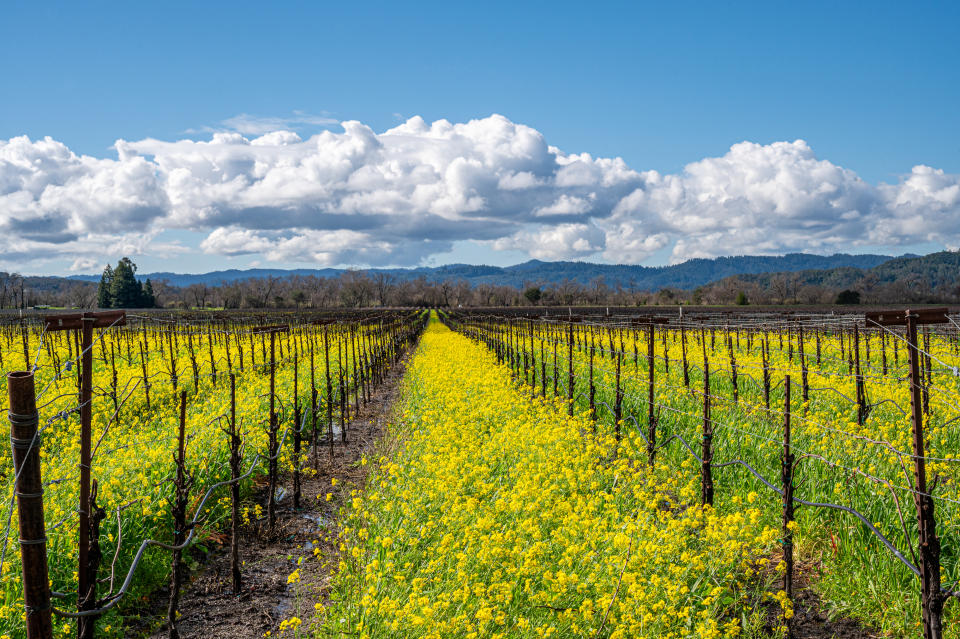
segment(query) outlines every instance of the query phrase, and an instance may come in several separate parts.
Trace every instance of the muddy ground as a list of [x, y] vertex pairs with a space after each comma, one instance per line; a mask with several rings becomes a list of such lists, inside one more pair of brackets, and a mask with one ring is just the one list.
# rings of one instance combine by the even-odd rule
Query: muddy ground
[[[791, 621], [791, 639], [877, 639], [887, 636], [864, 626], [857, 621], [845, 618], [830, 619], [812, 585], [812, 581], [817, 577], [818, 567], [805, 561], [797, 561], [795, 565], [793, 585], [794, 589], [793, 605], [794, 615]], [[783, 623], [780, 606], [769, 601], [766, 605], [766, 624], [769, 631]], [[776, 577], [772, 591], [782, 587], [782, 577]], [[782, 555], [776, 554], [768, 566], [774, 566], [782, 559]]]

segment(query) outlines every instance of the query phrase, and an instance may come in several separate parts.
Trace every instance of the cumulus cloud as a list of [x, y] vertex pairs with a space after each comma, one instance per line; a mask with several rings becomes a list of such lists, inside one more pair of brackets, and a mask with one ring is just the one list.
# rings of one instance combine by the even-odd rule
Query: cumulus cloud
[[85, 272], [93, 270], [100, 265], [96, 258], [91, 257], [89, 258], [79, 258], [75, 259], [69, 269], [72, 272]]
[[960, 234], [960, 176], [919, 165], [892, 184], [869, 185], [851, 170], [817, 157], [805, 141], [735, 144], [725, 155], [693, 162], [677, 175], [632, 169], [621, 159], [566, 152], [548, 144], [539, 131], [497, 115], [460, 124], [414, 117], [380, 134], [356, 120], [305, 138], [291, 129], [294, 123], [329, 124], [325, 116], [296, 115], [296, 119], [237, 117], [207, 140], [118, 140], [115, 160], [78, 155], [54, 139], [14, 138], [0, 142], [0, 258], [10, 260], [36, 250], [73, 259], [76, 269], [87, 268], [85, 259], [160, 251], [156, 236], [167, 230], [186, 229], [207, 235], [198, 249], [164, 245], [166, 251], [201, 250], [212, 255], [247, 255], [268, 261], [335, 264], [410, 265], [450, 250], [455, 241], [475, 240], [498, 250], [516, 250], [541, 259], [596, 259], [630, 263], [668, 252], [672, 261], [717, 255], [850, 250], [858, 246], [899, 246], [931, 241], [954, 247]]
[[533, 232], [521, 231], [509, 237], [493, 241], [492, 246], [497, 250], [517, 250], [525, 252], [537, 259], [546, 260], [564, 260], [584, 258], [602, 251], [605, 243], [605, 234], [593, 224], [560, 224]]

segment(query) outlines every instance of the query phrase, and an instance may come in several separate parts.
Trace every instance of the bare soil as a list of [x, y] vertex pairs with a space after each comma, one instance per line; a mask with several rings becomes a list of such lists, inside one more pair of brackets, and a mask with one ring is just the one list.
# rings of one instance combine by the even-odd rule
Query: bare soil
[[[816, 567], [798, 560], [795, 564], [794, 577], [794, 595], [793, 599], [794, 615], [791, 622], [791, 638], [796, 639], [872, 639], [886, 636], [863, 626], [857, 621], [846, 618], [830, 619], [811, 583], [812, 576], [816, 574]], [[767, 626], [769, 631], [782, 624], [780, 605], [770, 602], [767, 606]], [[769, 564], [772, 566], [779, 562], [779, 556]], [[773, 590], [777, 590], [783, 583], [778, 578], [778, 584]]]
[[[263, 506], [264, 518], [244, 527], [240, 544], [242, 587], [236, 594], [232, 587], [228, 535], [210, 535], [208, 543], [217, 546], [205, 555], [192, 557], [200, 563], [181, 592], [178, 627], [181, 638], [226, 639], [262, 638], [269, 632], [276, 637], [280, 621], [296, 616], [302, 618], [304, 630], [313, 614], [314, 602], [325, 601], [336, 560], [337, 511], [350, 497], [350, 489], [363, 487], [372, 464], [360, 465], [363, 456], [375, 461], [375, 452], [393, 412], [407, 358], [390, 370], [387, 378], [347, 427], [347, 443], [342, 443], [339, 428], [335, 434], [332, 456], [328, 444], [321, 442], [315, 475], [302, 477], [300, 509], [293, 509], [293, 476], [282, 477], [285, 496], [278, 502], [275, 532], [271, 535], [265, 518], [267, 493], [265, 478], [251, 502]], [[158, 591], [140, 614], [139, 622], [127, 624], [126, 637], [168, 638], [166, 615], [169, 590], [165, 588]], [[298, 568], [297, 559], [305, 557], [299, 568], [300, 582], [288, 584], [288, 577]], [[312, 450], [307, 466], [313, 468], [314, 458]], [[314, 550], [318, 546], [322, 559], [314, 558]], [[332, 501], [325, 500], [327, 493], [333, 493]]]

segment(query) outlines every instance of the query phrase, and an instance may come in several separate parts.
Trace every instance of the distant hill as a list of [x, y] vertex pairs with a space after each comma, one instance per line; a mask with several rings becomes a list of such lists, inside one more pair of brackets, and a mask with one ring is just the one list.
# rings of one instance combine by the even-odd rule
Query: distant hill
[[[795, 271], [777, 271], [758, 273], [746, 273], [735, 275], [738, 280], [767, 288], [774, 279], [790, 274], [801, 285], [813, 285], [831, 288], [884, 285], [899, 282], [921, 281], [931, 288], [937, 288], [947, 285], [956, 285], [960, 279], [960, 252], [943, 251], [923, 256], [906, 256], [890, 259], [871, 268], [854, 267], [848, 266], [825, 269], [807, 269]], [[716, 280], [716, 284], [728, 281], [729, 277]]]
[[922, 256], [904, 256], [888, 260], [870, 268], [846, 266], [824, 269], [807, 269], [795, 271], [779, 271], [760, 273], [743, 273], [719, 279], [705, 286], [703, 292], [708, 295], [712, 291], [732, 291], [749, 287], [755, 290], [784, 289], [776, 285], [778, 281], [789, 280], [791, 289], [796, 290], [802, 287], [817, 287], [834, 292], [844, 289], [855, 290], [879, 301], [916, 302], [951, 300], [960, 295], [960, 252], [943, 251]]
[[[516, 287], [555, 283], [568, 280], [587, 285], [601, 276], [608, 286], [654, 291], [665, 288], [692, 289], [729, 276], [750, 275], [778, 272], [800, 272], [847, 269], [859, 272], [885, 264], [914, 257], [893, 258], [889, 256], [836, 254], [829, 256], [795, 253], [782, 256], [742, 256], [691, 260], [672, 266], [650, 267], [634, 265], [611, 265], [569, 261], [547, 262], [534, 260], [508, 267], [459, 264], [401, 269], [368, 269], [368, 273], [386, 273], [399, 280], [412, 280], [422, 277], [429, 282], [465, 280], [471, 284], [496, 284]], [[137, 274], [139, 280], [150, 279], [155, 282], [166, 281], [173, 286], [184, 287], [199, 283], [210, 285], [268, 277], [313, 276], [325, 278], [336, 277], [344, 273], [343, 269], [260, 269], [243, 270], [232, 269], [201, 274], [182, 274], [163, 272]], [[80, 275], [70, 279], [98, 282], [100, 275]]]

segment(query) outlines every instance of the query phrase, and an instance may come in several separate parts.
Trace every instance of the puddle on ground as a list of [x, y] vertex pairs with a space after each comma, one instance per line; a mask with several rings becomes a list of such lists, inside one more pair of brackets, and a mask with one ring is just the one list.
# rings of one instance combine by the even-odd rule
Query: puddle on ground
[[300, 515], [302, 518], [311, 522], [319, 528], [325, 528], [329, 526], [332, 520], [319, 513], [304, 513]]
[[293, 595], [288, 585], [287, 591], [283, 596], [279, 603], [273, 608], [273, 611], [275, 618], [284, 619], [288, 617], [293, 610], [294, 606], [294, 600]]

